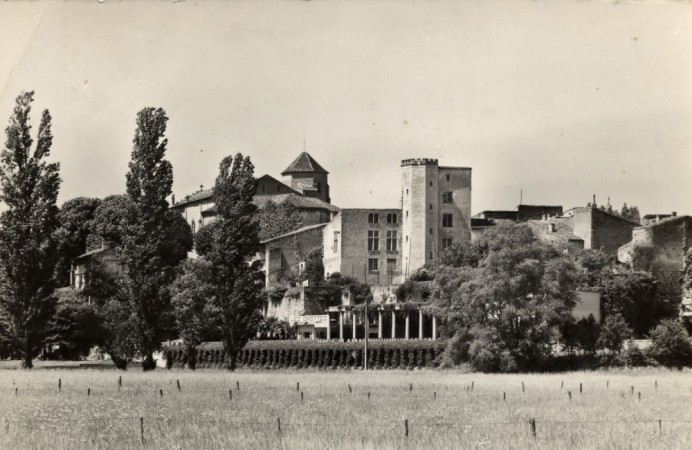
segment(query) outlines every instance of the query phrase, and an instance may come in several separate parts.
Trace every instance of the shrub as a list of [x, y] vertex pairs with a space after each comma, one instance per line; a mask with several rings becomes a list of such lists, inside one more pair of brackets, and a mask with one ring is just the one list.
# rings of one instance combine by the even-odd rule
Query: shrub
[[664, 320], [656, 328], [651, 331], [651, 346], [648, 353], [657, 361], [661, 364], [667, 367], [674, 367], [679, 369], [692, 364], [692, 345], [689, 340], [689, 336], [685, 328], [679, 321], [673, 320]]

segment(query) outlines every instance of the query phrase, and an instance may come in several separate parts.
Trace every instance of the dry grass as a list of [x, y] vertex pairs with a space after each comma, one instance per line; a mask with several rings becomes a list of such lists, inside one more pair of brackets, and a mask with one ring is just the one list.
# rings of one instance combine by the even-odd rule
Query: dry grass
[[[537, 448], [556, 449], [589, 448], [689, 448], [692, 441], [692, 373], [649, 369], [640, 371], [592, 372], [545, 375], [488, 375], [430, 371], [396, 372], [282, 372], [162, 371], [152, 373], [80, 370], [0, 371], [0, 448], [182, 448], [232, 448], [255, 449], [278, 448], [322, 449], [327, 448]], [[140, 417], [144, 418], [145, 444], [141, 444]], [[536, 419], [536, 438], [532, 436], [529, 420]], [[409, 437], [405, 436], [404, 420], [409, 419]], [[58, 378], [62, 379], [62, 391], [58, 392]], [[304, 397], [295, 389], [298, 381]], [[119, 391], [117, 377], [124, 379]], [[276, 419], [281, 419], [281, 433]]]

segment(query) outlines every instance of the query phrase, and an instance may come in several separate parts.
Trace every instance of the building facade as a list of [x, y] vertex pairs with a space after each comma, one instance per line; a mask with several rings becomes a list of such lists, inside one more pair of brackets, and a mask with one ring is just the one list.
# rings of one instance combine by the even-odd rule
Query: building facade
[[450, 246], [455, 242], [467, 241], [471, 240], [471, 168], [461, 167], [439, 167], [437, 159], [408, 159], [401, 162], [402, 176], [402, 214], [401, 231], [403, 238], [401, 245], [401, 268], [404, 278], [427, 264], [434, 265], [440, 251]]

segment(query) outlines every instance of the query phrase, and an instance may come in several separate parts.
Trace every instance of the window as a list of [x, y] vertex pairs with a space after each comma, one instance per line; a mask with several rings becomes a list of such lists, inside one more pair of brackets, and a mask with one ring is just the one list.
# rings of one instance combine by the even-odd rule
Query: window
[[430, 187], [434, 186], [433, 185], [433, 181], [430, 181], [429, 184]]
[[441, 245], [442, 250], [444, 250], [452, 246], [452, 238], [442, 238], [442, 247]]
[[379, 251], [379, 231], [377, 230], [369, 230], [368, 233], [368, 250], [371, 251]]
[[446, 181], [449, 182], [450, 180], [450, 175], [448, 174], [446, 174]]
[[340, 232], [338, 231], [334, 231], [333, 243], [332, 252], [336, 254], [339, 248], [339, 242]]
[[429, 206], [429, 209], [432, 210], [433, 209], [433, 205], [432, 202]]
[[429, 228], [429, 234], [432, 235], [433, 233], [433, 228]]
[[410, 194], [409, 193], [409, 189], [406, 189], [406, 195]]
[[369, 213], [368, 218], [368, 223], [372, 223], [375, 224], [379, 223], [379, 215], [376, 213]]
[[321, 184], [319, 181], [317, 184], [317, 192], [320, 193], [321, 193]]
[[386, 250], [389, 251], [397, 251], [397, 246], [398, 232], [394, 230], [390, 230], [386, 232]]
[[453, 202], [453, 193], [451, 192], [444, 192], [442, 195], [442, 203], [448, 204]]
[[388, 273], [392, 273], [396, 272], [397, 268], [397, 263], [396, 265], [397, 260], [395, 259], [387, 259], [387, 271]]
[[369, 258], [368, 261], [368, 270], [371, 272], [377, 272], [379, 269], [379, 262], [377, 258]]
[[406, 213], [406, 217], [410, 216], [409, 215], [409, 211], [407, 209]]
[[262, 192], [265, 193], [266, 191], [266, 187], [263, 183], [262, 185]]
[[195, 225], [194, 218], [191, 222], [191, 230], [192, 234], [195, 234], [196, 230], [195, 229]]
[[405, 238], [405, 239], [407, 243], [409, 239], [407, 235]]
[[429, 254], [429, 259], [431, 259], [432, 261], [433, 257], [433, 253], [432, 250]]
[[394, 213], [389, 213], [391, 214], [387, 214], [387, 223], [390, 224], [394, 224], [398, 223], [398, 214]]
[[453, 225], [453, 215], [451, 214], [446, 213], [444, 214], [443, 215], [442, 226], [445, 227], [452, 227]]

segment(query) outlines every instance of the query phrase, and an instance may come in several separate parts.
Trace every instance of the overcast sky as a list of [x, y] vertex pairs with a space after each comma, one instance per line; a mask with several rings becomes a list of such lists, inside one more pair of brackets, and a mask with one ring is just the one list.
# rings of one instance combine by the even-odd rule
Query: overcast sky
[[61, 162], [62, 187], [59, 202], [78, 196], [101, 196], [124, 192], [137, 111], [146, 106], [162, 106], [168, 113], [169, 158], [174, 168], [174, 192], [178, 197], [212, 185], [222, 157], [239, 152], [252, 156], [257, 174], [277, 176], [305, 148], [330, 174], [332, 202], [341, 207], [397, 207], [400, 199], [400, 160], [413, 157], [437, 157], [442, 165], [473, 167], [473, 211], [515, 208], [523, 188], [524, 203], [584, 206], [595, 193], [599, 203], [637, 204], [643, 213], [671, 212], [692, 213], [692, 6], [685, 2], [511, 1], [505, 2], [298, 2], [131, 2], [0, 3], [0, 121], [3, 127], [21, 90], [36, 90], [33, 117], [36, 132], [40, 109], [49, 108], [53, 116], [53, 158]]

